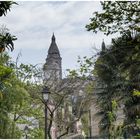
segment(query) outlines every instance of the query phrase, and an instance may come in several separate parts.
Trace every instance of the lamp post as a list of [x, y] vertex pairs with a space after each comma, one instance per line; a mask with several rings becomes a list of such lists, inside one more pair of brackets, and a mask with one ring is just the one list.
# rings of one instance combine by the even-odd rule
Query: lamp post
[[50, 93], [48, 87], [46, 85], [43, 89], [42, 94], [43, 94], [43, 98], [45, 102], [45, 139], [47, 139], [47, 127], [48, 129], [47, 119], [48, 115], [47, 110], [47, 105], [49, 98], [48, 98]]
[[91, 140], [92, 134], [91, 130], [92, 132], [91, 120], [91, 110], [88, 110], [89, 120], [89, 135]]
[[29, 129], [27, 125], [26, 125], [24, 129], [25, 135], [25, 139], [28, 139], [28, 133]]

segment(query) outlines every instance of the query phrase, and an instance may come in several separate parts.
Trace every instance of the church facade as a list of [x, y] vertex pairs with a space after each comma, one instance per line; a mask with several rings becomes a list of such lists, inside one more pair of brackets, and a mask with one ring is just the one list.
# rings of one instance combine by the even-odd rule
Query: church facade
[[[46, 81], [50, 81], [47, 83], [51, 83], [53, 85], [60, 84], [62, 80], [64, 85], [68, 79], [62, 79], [62, 59], [60, 53], [60, 52], [56, 43], [56, 39], [54, 35], [54, 33], [51, 39], [51, 43], [50, 46], [48, 50], [47, 59], [46, 57], [46, 62], [44, 65], [43, 69], [45, 78], [43, 79]], [[99, 137], [99, 129], [98, 124], [99, 126], [100, 117], [98, 117], [95, 115], [98, 111], [99, 109], [96, 103], [97, 102], [93, 100], [90, 106], [88, 111], [89, 115], [89, 133], [91, 133], [87, 136], [93, 138]], [[75, 125], [73, 125], [75, 128], [76, 129], [75, 134], [77, 133], [81, 133], [82, 135], [82, 124], [80, 120], [79, 119], [76, 123], [75, 121]], [[69, 111], [73, 116], [73, 107], [72, 105], [66, 108], [62, 108], [61, 110], [65, 110], [66, 113], [63, 114], [65, 114], [64, 117]], [[57, 134], [56, 133], [61, 133], [62, 132], [56, 132], [57, 131], [59, 131], [58, 125], [56, 122], [54, 125], [53, 123], [53, 128], [55, 131], [55, 137], [52, 138], [57, 138]], [[82, 87], [85, 87], [88, 83], [88, 81], [85, 85], [81, 84], [81, 87], [72, 91], [76, 93], [77, 94], [79, 94], [81, 91]], [[106, 47], [104, 41], [102, 43], [102, 51], [104, 51]], [[122, 113], [120, 114], [123, 115], [123, 114], [122, 110], [118, 111]], [[123, 120], [122, 118], [120, 122], [124, 121]], [[79, 82], [77, 82], [73, 84], [75, 84], [75, 85]], [[60, 118], [57, 116], [56, 116], [56, 118]], [[93, 98], [96, 100], [96, 97]], [[71, 108], [70, 110], [67, 108]], [[66, 119], [67, 120], [65, 116], [64, 119]], [[69, 95], [72, 96], [73, 94]], [[73, 129], [72, 132], [74, 132]], [[80, 80], [79, 83], [81, 82]], [[55, 113], [57, 114], [57, 112]], [[69, 117], [68, 119], [70, 119]], [[80, 127], [79, 125], [80, 123]], [[84, 89], [83, 90], [84, 92]], [[58, 121], [59, 123], [59, 120]]]

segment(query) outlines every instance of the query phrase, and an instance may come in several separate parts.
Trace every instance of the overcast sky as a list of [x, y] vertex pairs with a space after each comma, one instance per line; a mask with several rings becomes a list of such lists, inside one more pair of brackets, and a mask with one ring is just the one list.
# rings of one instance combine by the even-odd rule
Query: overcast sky
[[47, 56], [47, 52], [50, 45], [52, 33], [54, 32], [56, 38], [56, 42], [59, 48], [61, 54], [62, 60], [62, 66], [63, 70], [68, 68], [72, 69], [77, 67], [77, 57], [79, 56], [83, 57], [84, 56], [92, 56], [95, 51], [95, 48], [100, 49], [103, 38], [107, 45], [110, 44], [112, 36], [107, 37], [103, 35], [103, 33], [94, 34], [91, 32], [86, 31], [85, 25], [90, 22], [90, 16], [91, 18], [94, 11], [101, 11], [100, 1], [93, 1], [81, 2], [77, 1], [63, 2], [33, 1], [28, 2], [27, 0], [22, 2], [18, 2], [19, 5], [12, 6], [11, 12], [8, 12], [7, 16], [0, 18], [0, 24], [5, 24], [9, 28], [11, 33], [15, 35], [19, 39], [15, 43], [15, 50], [10, 54], [14, 60], [15, 60], [19, 52], [23, 53], [21, 59], [20, 57], [20, 62], [28, 64], [30, 63], [33, 64], [44, 63]]

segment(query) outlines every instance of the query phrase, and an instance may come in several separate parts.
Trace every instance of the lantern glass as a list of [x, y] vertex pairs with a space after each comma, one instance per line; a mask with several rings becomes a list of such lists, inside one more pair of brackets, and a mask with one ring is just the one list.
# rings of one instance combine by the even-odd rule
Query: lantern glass
[[43, 99], [46, 101], [48, 101], [48, 93], [44, 93], [43, 95]]
[[48, 101], [49, 95], [50, 94], [49, 90], [47, 86], [46, 85], [43, 89], [42, 93], [43, 95], [43, 99], [46, 101]]
[[28, 132], [28, 128], [29, 130], [28, 126], [25, 126], [24, 130], [27, 135]]

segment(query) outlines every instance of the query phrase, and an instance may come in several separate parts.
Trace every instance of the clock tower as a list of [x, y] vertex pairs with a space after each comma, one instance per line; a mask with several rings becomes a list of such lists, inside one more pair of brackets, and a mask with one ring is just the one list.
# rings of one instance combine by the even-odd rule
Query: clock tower
[[49, 46], [48, 54], [46, 59], [46, 63], [44, 65], [43, 69], [45, 76], [45, 80], [49, 80], [54, 81], [63, 79], [62, 78], [62, 68], [61, 63], [62, 57], [61, 59], [60, 53], [58, 47], [56, 43], [55, 35], [53, 34], [51, 41], [50, 48]]

